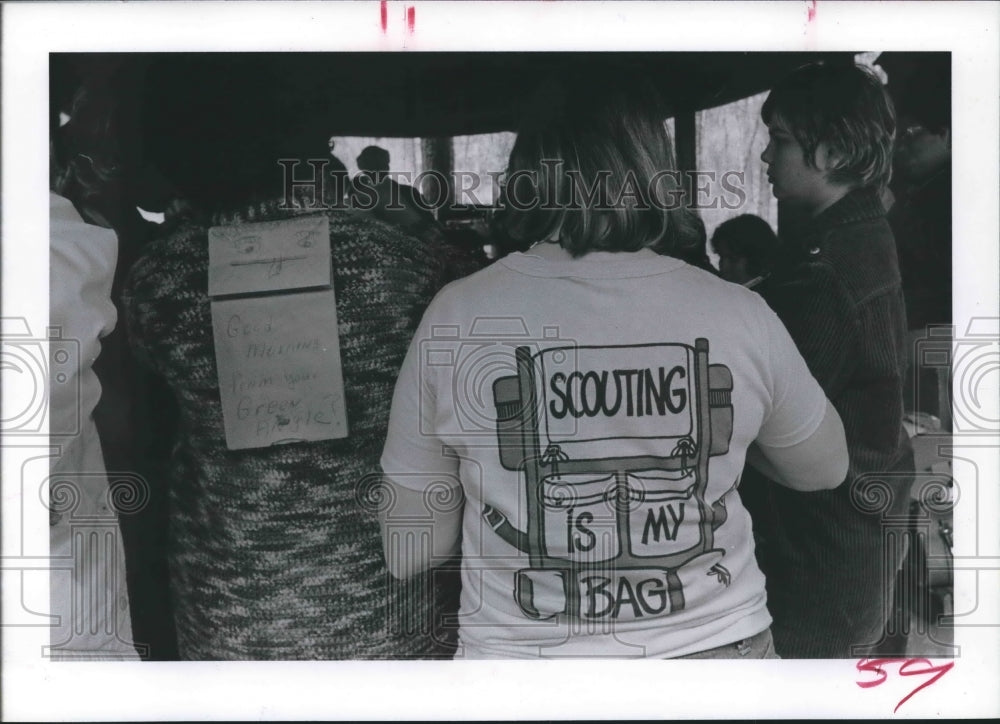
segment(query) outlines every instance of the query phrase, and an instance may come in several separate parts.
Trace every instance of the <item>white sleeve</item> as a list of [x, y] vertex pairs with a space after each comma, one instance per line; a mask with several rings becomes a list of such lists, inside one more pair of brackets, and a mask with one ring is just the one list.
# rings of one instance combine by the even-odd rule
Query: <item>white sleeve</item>
[[825, 416], [827, 397], [811, 373], [788, 332], [780, 320], [766, 304], [762, 303], [763, 341], [766, 345], [765, 358], [769, 360], [768, 381], [771, 394], [771, 405], [765, 416], [757, 438], [759, 444], [769, 447], [788, 447], [804, 441], [817, 430]]
[[435, 483], [458, 487], [458, 459], [437, 434], [438, 404], [439, 397], [436, 382], [436, 369], [433, 365], [421, 364], [421, 355], [427, 352], [428, 331], [432, 328], [433, 302], [420, 324], [411, 342], [395, 386], [388, 426], [387, 436], [381, 459], [382, 470], [395, 484], [420, 491]]

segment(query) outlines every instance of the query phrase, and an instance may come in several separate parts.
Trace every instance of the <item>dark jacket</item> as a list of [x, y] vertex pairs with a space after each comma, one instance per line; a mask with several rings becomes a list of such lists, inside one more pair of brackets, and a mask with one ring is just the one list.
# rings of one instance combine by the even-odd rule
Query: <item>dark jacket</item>
[[896, 242], [904, 293], [907, 305], [908, 328], [912, 330], [922, 330], [931, 324], [949, 324], [952, 320], [952, 292], [951, 275], [952, 235], [951, 231], [952, 213], [951, 193], [952, 187], [950, 169], [945, 169], [914, 190], [900, 196], [888, 215]]
[[768, 593], [778, 654], [791, 657], [849, 657], [852, 645], [874, 643], [879, 639], [900, 550], [890, 550], [884, 535], [886, 517], [907, 511], [913, 466], [912, 450], [902, 424], [906, 318], [894, 240], [877, 193], [871, 189], [854, 190], [801, 228], [782, 261], [758, 290], [785, 324], [813, 374], [843, 419], [850, 456], [848, 479], [836, 490], [813, 493], [795, 492], [747, 471], [742, 489], [758, 535], [758, 559], [768, 579]]

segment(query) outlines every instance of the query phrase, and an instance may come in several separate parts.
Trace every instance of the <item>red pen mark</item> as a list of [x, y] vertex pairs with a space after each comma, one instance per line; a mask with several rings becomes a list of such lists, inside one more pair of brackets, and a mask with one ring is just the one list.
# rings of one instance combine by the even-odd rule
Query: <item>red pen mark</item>
[[816, 14], [817, 0], [807, 0], [807, 19], [809, 23], [815, 20]]
[[380, 3], [380, 13], [381, 29], [383, 33], [387, 32], [388, 15], [387, 6], [387, 0], [382, 0]]
[[[899, 701], [892, 713], [896, 713], [903, 704], [921, 690], [933, 684], [938, 680], [954, 666], [954, 661], [938, 666], [933, 666], [929, 660], [924, 658], [907, 659], [897, 658], [888, 658], [884, 659], [861, 659], [856, 666], [859, 672], [863, 671], [875, 674], [878, 678], [868, 681], [857, 681], [857, 685], [862, 688], [870, 688], [880, 685], [886, 681], [888, 675], [883, 666], [896, 663], [902, 663], [898, 671], [901, 676], [927, 675], [934, 674], [934, 676], [921, 684]], [[925, 664], [925, 668], [910, 670], [911, 666]]]
[[415, 29], [415, 7], [411, 6], [406, 9], [406, 19], [407, 27], [409, 34], [413, 34]]

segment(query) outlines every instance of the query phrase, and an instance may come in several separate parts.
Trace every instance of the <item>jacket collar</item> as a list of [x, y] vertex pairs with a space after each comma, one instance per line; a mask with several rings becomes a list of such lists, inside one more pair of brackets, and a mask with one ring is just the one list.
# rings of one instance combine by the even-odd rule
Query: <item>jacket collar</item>
[[806, 228], [807, 234], [828, 230], [834, 227], [856, 222], [876, 219], [885, 215], [885, 210], [877, 190], [872, 187], [863, 187], [851, 191], [807, 223]]
[[874, 220], [885, 216], [885, 210], [877, 189], [870, 187], [863, 187], [851, 191], [804, 225], [800, 245], [802, 250], [808, 252], [819, 247], [829, 231], [839, 226], [862, 221]]

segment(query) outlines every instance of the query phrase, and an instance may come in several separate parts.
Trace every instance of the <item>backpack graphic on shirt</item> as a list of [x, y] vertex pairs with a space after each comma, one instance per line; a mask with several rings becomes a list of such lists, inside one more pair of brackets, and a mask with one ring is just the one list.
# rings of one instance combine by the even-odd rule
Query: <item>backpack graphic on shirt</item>
[[[708, 340], [699, 337], [694, 345], [668, 344], [551, 347], [532, 354], [529, 347], [516, 348], [517, 374], [497, 379], [493, 384], [500, 461], [504, 468], [517, 471], [525, 487], [526, 531], [514, 527], [507, 513], [487, 504], [481, 515], [498, 536], [528, 556], [529, 566], [516, 572], [513, 595], [523, 614], [536, 620], [563, 614], [591, 620], [630, 620], [673, 613], [685, 609], [684, 586], [678, 572], [687, 563], [711, 551], [721, 560], [725, 552], [714, 547], [714, 532], [726, 519], [724, 504], [706, 504], [709, 457], [728, 453], [733, 424], [732, 375], [727, 366], [708, 363]], [[718, 562], [706, 572], [728, 587], [729, 572]]]

